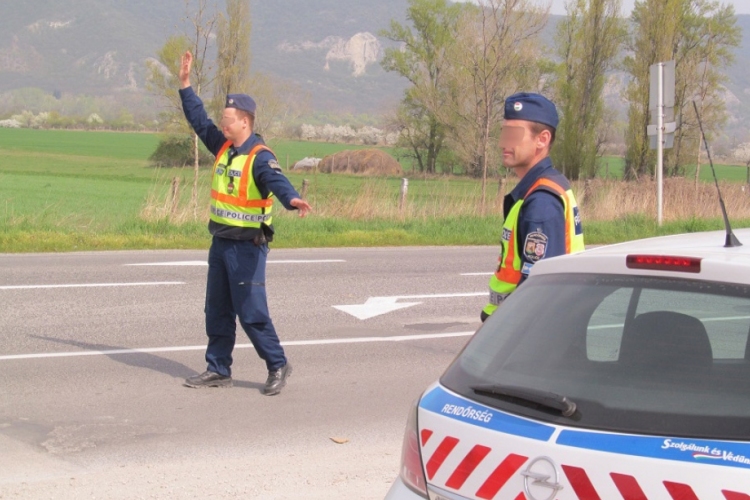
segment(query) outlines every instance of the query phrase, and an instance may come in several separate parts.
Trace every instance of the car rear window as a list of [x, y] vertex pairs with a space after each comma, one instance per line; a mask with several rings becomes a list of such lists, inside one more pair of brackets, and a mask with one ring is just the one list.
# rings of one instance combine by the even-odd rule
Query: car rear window
[[[441, 378], [441, 384], [467, 397], [502, 410], [563, 425], [632, 433], [724, 439], [746, 439], [750, 432], [750, 355], [748, 345], [750, 326], [750, 290], [749, 286], [693, 280], [611, 275], [558, 274], [533, 277], [520, 286], [484, 324]], [[560, 412], [517, 398], [499, 398], [471, 389], [492, 386], [513, 387], [563, 396], [576, 404], [577, 410], [572, 417], [563, 417]]]

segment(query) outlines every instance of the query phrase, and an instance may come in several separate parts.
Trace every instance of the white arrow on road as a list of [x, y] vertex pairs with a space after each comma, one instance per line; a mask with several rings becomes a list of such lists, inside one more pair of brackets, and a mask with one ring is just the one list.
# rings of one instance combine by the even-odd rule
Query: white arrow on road
[[332, 306], [335, 308], [351, 315], [361, 320], [365, 320], [380, 315], [392, 312], [401, 309], [421, 304], [423, 302], [408, 302], [398, 303], [397, 301], [401, 299], [420, 299], [441, 298], [468, 297], [488, 295], [488, 292], [483, 292], [463, 293], [441, 294], [415, 295], [399, 296], [373, 297], [368, 298], [364, 304], [348, 305], [338, 305]]

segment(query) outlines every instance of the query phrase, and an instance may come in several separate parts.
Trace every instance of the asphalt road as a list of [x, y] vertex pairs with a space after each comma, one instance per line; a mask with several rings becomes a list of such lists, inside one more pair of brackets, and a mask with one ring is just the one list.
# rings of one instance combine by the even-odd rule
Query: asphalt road
[[182, 386], [183, 378], [205, 370], [203, 311], [206, 251], [157, 251], [22, 255], [0, 255], [0, 498], [113, 498], [382, 499], [398, 470], [404, 423], [413, 400], [443, 371], [479, 325], [478, 315], [485, 302], [488, 276], [496, 262], [496, 247], [424, 248], [271, 250], [267, 272], [270, 311], [295, 372], [282, 394], [267, 398], [259, 392], [266, 377], [265, 367], [239, 329], [231, 389], [189, 389]]

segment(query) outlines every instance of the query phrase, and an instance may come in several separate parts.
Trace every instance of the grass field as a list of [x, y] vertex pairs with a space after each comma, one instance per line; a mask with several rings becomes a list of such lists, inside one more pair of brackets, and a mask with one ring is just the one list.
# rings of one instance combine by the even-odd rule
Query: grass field
[[[189, 204], [193, 175], [192, 169], [154, 169], [147, 160], [160, 139], [155, 134], [4, 129], [0, 131], [0, 252], [21, 252], [140, 248], [207, 248], [210, 242], [206, 227], [207, 186], [210, 174], [208, 168], [201, 172], [202, 189], [197, 220], [177, 224], [170, 221], [170, 184], [175, 177], [180, 178], [179, 212], [193, 214]], [[310, 182], [306, 196], [316, 209], [311, 217], [300, 219], [280, 209], [274, 223], [278, 232], [275, 247], [406, 245], [497, 245], [501, 223], [497, 179], [487, 186], [488, 204], [484, 216], [477, 207], [481, 187], [477, 180], [458, 177], [427, 178], [410, 175], [407, 205], [399, 209], [400, 178], [375, 178], [307, 172], [287, 174], [299, 191], [304, 180]], [[649, 215], [629, 215], [617, 223], [587, 219], [584, 211], [587, 243], [608, 243], [630, 238], [723, 227], [719, 218], [674, 220], [658, 228]], [[283, 166], [308, 156], [322, 157], [335, 152], [360, 146], [292, 141], [271, 142]], [[745, 168], [717, 166], [719, 178], [745, 181]], [[608, 157], [610, 178], [622, 170], [622, 159]], [[701, 177], [712, 181], [709, 167], [702, 168]], [[747, 225], [747, 221], [737, 220], [735, 228]]]

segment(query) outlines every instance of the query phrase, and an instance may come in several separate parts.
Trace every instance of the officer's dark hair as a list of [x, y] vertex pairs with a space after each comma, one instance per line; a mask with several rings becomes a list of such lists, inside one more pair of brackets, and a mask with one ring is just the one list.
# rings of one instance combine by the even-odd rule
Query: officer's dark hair
[[250, 126], [250, 128], [254, 130], [254, 115], [244, 110], [236, 109], [236, 111], [237, 115], [241, 118], [248, 118]]
[[552, 127], [541, 123], [535, 122], [530, 122], [530, 129], [532, 133], [533, 133], [535, 137], [542, 133], [542, 132], [546, 130], [550, 132], [551, 136], [549, 147], [551, 149], [554, 143], [556, 135], [556, 130]]

